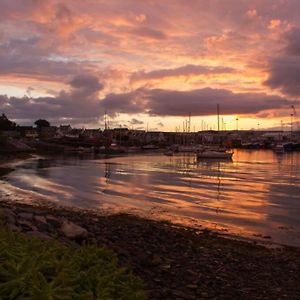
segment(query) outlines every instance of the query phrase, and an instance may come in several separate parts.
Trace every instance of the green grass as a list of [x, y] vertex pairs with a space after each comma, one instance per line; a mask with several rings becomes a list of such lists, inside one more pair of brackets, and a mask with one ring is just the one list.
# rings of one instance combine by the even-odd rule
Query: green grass
[[64, 246], [55, 241], [43, 241], [39, 239], [25, 236], [24, 234], [13, 232], [3, 227], [0, 227], [0, 299], [4, 300], [13, 299], [51, 300], [84, 299], [84, 300], [95, 299], [107, 300], [109, 299], [140, 300], [145, 299], [141, 281], [130, 273], [127, 269], [119, 267], [116, 256], [109, 250], [95, 246], [83, 246], [75, 249], [71, 247]]

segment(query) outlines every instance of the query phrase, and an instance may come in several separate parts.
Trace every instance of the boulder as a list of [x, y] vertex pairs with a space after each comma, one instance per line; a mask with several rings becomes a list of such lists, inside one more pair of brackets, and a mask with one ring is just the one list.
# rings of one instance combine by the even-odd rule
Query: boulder
[[17, 232], [21, 232], [22, 231], [21, 228], [20, 228], [13, 224], [10, 224], [8, 225], [10, 230]]
[[40, 231], [45, 232], [43, 231], [48, 231], [49, 228], [49, 224], [48, 224], [45, 216], [42, 216], [38, 215], [40, 216], [35, 216], [34, 219], [35, 223], [37, 226], [39, 230]]
[[60, 230], [67, 238], [72, 239], [80, 238], [84, 238], [88, 236], [88, 231], [82, 227], [70, 221], [65, 220], [62, 225], [60, 229]]
[[60, 219], [51, 215], [47, 215], [46, 217], [47, 223], [53, 226], [54, 227], [58, 227], [62, 224], [61, 223]]
[[27, 230], [25, 231], [30, 231], [37, 230], [36, 226], [33, 225], [32, 222], [31, 222], [27, 220], [18, 220], [18, 225], [22, 227], [22, 229]]
[[0, 208], [0, 219], [2, 219], [7, 223], [13, 225], [16, 223], [16, 216], [15, 214], [11, 209], [7, 208]]
[[45, 217], [43, 216], [35, 216], [34, 218], [37, 223], [47, 224], [47, 221]]
[[18, 216], [20, 218], [25, 220], [32, 221], [33, 219], [33, 215], [32, 213], [22, 212], [23, 213], [19, 213]]
[[44, 233], [34, 230], [32, 231], [30, 231], [26, 232], [27, 235], [39, 238], [45, 240], [50, 240], [54, 239], [50, 236]]

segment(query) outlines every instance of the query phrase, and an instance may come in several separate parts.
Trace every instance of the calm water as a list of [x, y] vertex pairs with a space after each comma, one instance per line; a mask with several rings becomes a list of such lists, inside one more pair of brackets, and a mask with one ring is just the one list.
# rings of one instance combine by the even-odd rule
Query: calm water
[[201, 225], [248, 236], [259, 235], [272, 237], [272, 241], [300, 246], [300, 153], [277, 155], [270, 151], [254, 151], [236, 150], [232, 162], [197, 161], [194, 155], [177, 155], [169, 157], [160, 154], [136, 155], [106, 159], [53, 158], [35, 158], [16, 165], [16, 169], [7, 176], [5, 181], [0, 181], [2, 195], [24, 201], [47, 200], [63, 205], [67, 205], [83, 208], [109, 209], [111, 211], [128, 211], [156, 218], [163, 218], [195, 226]]

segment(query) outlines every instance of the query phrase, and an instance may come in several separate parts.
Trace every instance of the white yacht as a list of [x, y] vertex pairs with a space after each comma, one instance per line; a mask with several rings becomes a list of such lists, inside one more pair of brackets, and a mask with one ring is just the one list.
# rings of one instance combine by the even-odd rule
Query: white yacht
[[233, 152], [222, 151], [212, 150], [205, 150], [201, 151], [198, 151], [197, 154], [197, 158], [200, 159], [206, 158], [207, 159], [231, 159], [233, 155]]

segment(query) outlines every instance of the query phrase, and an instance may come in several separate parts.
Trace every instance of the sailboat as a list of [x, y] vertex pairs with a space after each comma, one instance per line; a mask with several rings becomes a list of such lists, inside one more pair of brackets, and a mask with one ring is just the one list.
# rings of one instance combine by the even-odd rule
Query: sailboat
[[[225, 151], [219, 147], [218, 149], [207, 149], [197, 150], [197, 158], [200, 159], [232, 159], [233, 153], [233, 151], [230, 152], [225, 150]], [[220, 122], [219, 115], [219, 104], [217, 104], [218, 125], [218, 134], [219, 132], [219, 126]]]
[[203, 158], [210, 159], [231, 159], [233, 155], [233, 152], [223, 152], [216, 150], [206, 150], [202, 151], [198, 151], [197, 154], [197, 158], [199, 159]]

